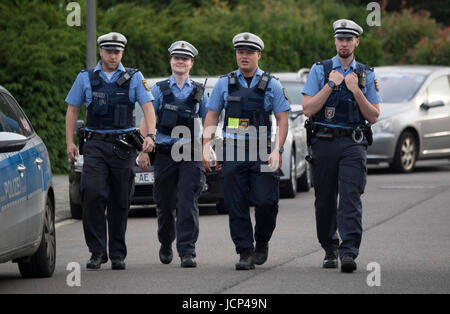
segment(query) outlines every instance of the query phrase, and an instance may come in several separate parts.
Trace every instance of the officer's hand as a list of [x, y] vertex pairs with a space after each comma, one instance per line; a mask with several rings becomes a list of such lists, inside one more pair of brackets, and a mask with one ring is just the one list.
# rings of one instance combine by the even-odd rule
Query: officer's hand
[[353, 93], [354, 93], [359, 89], [358, 82], [358, 77], [356, 73], [349, 73], [345, 78], [345, 83], [348, 89], [349, 90]]
[[[209, 144], [207, 144], [203, 146], [202, 155], [202, 163], [206, 171], [210, 172], [212, 171], [211, 167], [217, 167], [218, 165], [216, 158], [216, 157]], [[211, 166], [210, 165], [211, 162]]]
[[334, 82], [336, 85], [340, 85], [343, 81], [344, 80], [344, 76], [339, 72], [335, 70], [331, 71], [329, 76], [329, 80]]
[[275, 149], [270, 155], [268, 160], [268, 164], [269, 166], [274, 172], [280, 169], [282, 165], [282, 157], [281, 153], [277, 150]]
[[149, 167], [151, 163], [150, 164], [150, 159], [148, 153], [146, 153], [140, 152], [138, 158], [138, 163], [140, 168], [144, 171], [148, 171], [148, 167]]
[[78, 155], [79, 155], [77, 146], [73, 143], [72, 143], [68, 145], [67, 146], [67, 154], [71, 161], [76, 162]]
[[152, 152], [154, 148], [154, 144], [155, 144], [152, 138], [150, 137], [146, 137], [143, 144], [143, 152], [146, 153]]

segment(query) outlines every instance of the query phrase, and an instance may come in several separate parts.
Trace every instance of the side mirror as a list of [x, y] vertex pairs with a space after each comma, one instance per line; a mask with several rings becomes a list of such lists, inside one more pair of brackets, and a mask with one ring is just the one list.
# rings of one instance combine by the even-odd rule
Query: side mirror
[[293, 120], [297, 118], [299, 116], [304, 114], [303, 111], [303, 107], [300, 105], [291, 105], [291, 109], [289, 113], [290, 118]]
[[19, 134], [7, 132], [0, 132], [0, 153], [6, 153], [15, 152], [19, 151], [24, 148], [27, 142], [27, 138], [24, 136]]
[[431, 108], [440, 107], [445, 106], [444, 101], [440, 100], [436, 100], [428, 104], [427, 103], [423, 103], [420, 107], [425, 110], [427, 110]]
[[301, 111], [291, 111], [290, 113], [290, 117], [293, 121], [294, 120], [301, 115], [303, 115], [303, 110], [299, 110]]

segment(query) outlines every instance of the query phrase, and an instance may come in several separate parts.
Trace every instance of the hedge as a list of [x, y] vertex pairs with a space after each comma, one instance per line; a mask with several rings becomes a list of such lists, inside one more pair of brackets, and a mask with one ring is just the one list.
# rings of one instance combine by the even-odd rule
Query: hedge
[[[119, 3], [111, 7], [97, 8], [97, 35], [116, 30], [129, 38], [123, 61], [126, 66], [139, 68], [146, 77], [165, 76], [170, 72], [167, 49], [173, 41], [183, 39], [193, 43], [199, 51], [192, 74], [197, 75], [217, 75], [226, 73], [236, 68], [232, 39], [238, 32], [249, 31], [258, 34], [265, 42], [265, 48], [260, 64], [262, 68], [273, 72], [286, 71], [296, 71], [302, 67], [309, 67], [316, 61], [334, 56], [332, 21], [341, 18], [350, 18], [362, 25], [365, 31], [356, 52], [357, 60], [373, 66], [400, 63], [448, 64], [450, 47], [449, 28], [443, 28], [425, 13], [417, 13], [406, 10], [396, 13], [382, 12], [382, 27], [368, 27], [365, 22], [368, 12], [365, 6], [320, 0], [313, 1], [299, 0], [274, 0], [230, 1], [212, 0], [182, 1], [177, 0], [166, 6], [161, 3], [154, 7], [150, 1]], [[17, 0], [8, 0], [0, 2], [0, 73], [0, 84], [10, 90], [27, 113], [34, 127], [47, 145], [54, 173], [65, 173], [67, 168], [67, 160], [65, 142], [65, 114], [67, 106], [64, 100], [79, 71], [85, 67], [85, 0], [79, 1], [83, 14], [81, 27], [69, 27], [66, 23], [66, 4], [71, 1]]]

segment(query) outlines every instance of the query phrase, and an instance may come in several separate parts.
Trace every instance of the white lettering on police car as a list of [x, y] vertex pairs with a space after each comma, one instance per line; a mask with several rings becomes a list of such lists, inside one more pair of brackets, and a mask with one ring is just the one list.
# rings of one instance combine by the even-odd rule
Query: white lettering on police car
[[22, 192], [22, 190], [20, 182], [20, 177], [18, 177], [11, 180], [4, 182], [4, 186], [5, 194], [7, 199], [11, 199], [16, 197], [20, 195]]

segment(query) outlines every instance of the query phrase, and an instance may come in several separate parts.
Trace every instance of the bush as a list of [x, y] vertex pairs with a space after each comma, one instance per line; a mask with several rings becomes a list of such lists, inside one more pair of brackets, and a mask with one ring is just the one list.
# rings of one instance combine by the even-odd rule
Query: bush
[[[267, 71], [296, 71], [302, 67], [310, 67], [314, 62], [330, 58], [336, 54], [333, 39], [332, 21], [342, 18], [351, 18], [365, 28], [360, 44], [355, 53], [357, 60], [373, 66], [396, 63], [448, 64], [450, 49], [449, 28], [443, 29], [425, 13], [416, 13], [406, 10], [399, 13], [383, 13], [382, 27], [364, 27], [368, 12], [365, 5], [321, 0], [251, 0], [247, 1], [233, 0], [173, 0], [166, 2], [151, 0], [136, 0], [132, 2], [111, 0], [103, 2], [97, 11], [97, 36], [112, 31], [122, 32], [129, 40], [123, 61], [125, 66], [139, 68], [146, 77], [168, 76], [170, 72], [168, 48], [172, 42], [183, 39], [193, 43], [199, 51], [192, 75], [216, 75], [228, 73], [236, 68], [232, 39], [237, 33], [248, 31], [258, 34], [264, 41], [266, 46], [260, 64], [261, 68]], [[10, 90], [25, 110], [33, 125], [48, 147], [54, 173], [66, 172], [67, 164], [65, 140], [65, 113], [68, 105], [64, 101], [79, 71], [85, 67], [85, 20], [82, 16], [82, 27], [69, 27], [65, 24], [68, 12], [64, 9], [69, 0], [4, 0], [0, 4], [0, 47], [0, 83]], [[81, 0], [82, 12], [84, 12], [85, 0]], [[111, 8], [106, 3], [115, 4]]]
[[413, 12], [412, 9], [405, 9], [400, 12], [396, 12], [392, 14], [385, 14], [387, 17], [385, 21], [382, 21], [382, 27], [375, 31], [375, 35], [381, 42], [384, 52], [384, 62], [387, 64], [402, 64], [415, 62], [419, 63], [428, 64], [429, 57], [422, 60], [411, 57], [416, 53], [411, 48], [416, 46], [423, 38], [428, 38], [435, 39], [438, 32], [439, 28], [435, 20], [429, 18], [429, 13], [422, 11], [418, 13]]
[[449, 65], [450, 55], [450, 27], [445, 27], [447, 28], [437, 31], [433, 38], [424, 37], [413, 47], [415, 48], [409, 50], [410, 58], [410, 63], [415, 63], [445, 65]]
[[78, 31], [66, 25], [66, 12], [52, 4], [45, 4], [34, 2], [27, 3], [19, 6], [0, 4], [0, 28], [7, 31], [0, 32], [0, 83], [12, 93], [23, 108], [37, 132], [47, 145], [54, 173], [61, 173], [67, 170], [67, 159], [65, 141], [65, 113], [67, 107], [64, 100], [77, 74], [85, 62], [85, 41], [83, 32]]

